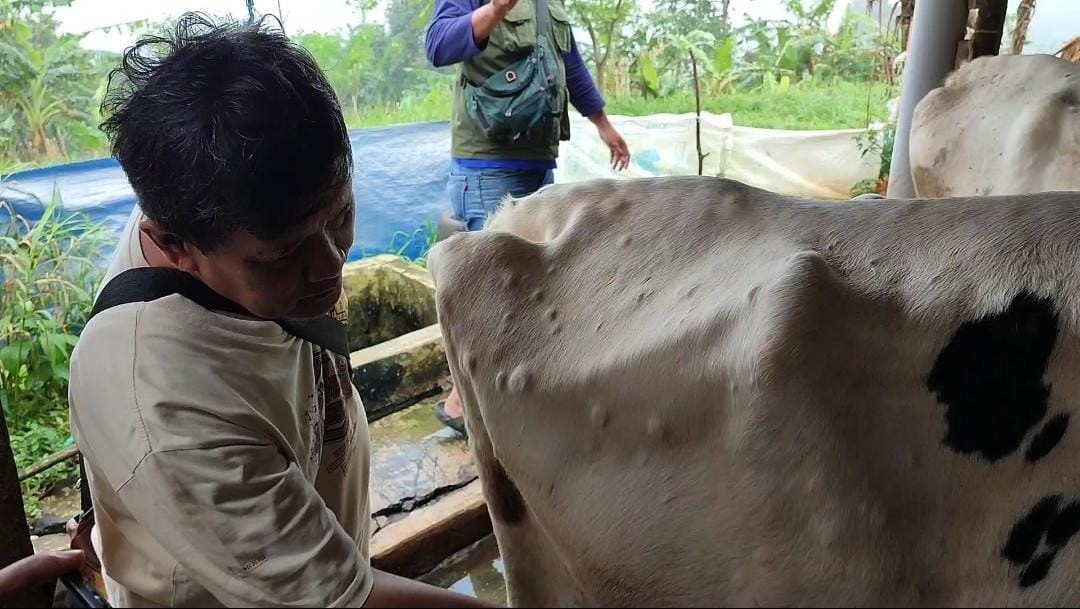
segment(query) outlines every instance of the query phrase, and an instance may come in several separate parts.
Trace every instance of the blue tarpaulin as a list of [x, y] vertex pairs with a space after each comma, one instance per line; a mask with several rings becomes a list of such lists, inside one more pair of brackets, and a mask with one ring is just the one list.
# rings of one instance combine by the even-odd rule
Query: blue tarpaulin
[[[349, 261], [384, 252], [398, 252], [410, 257], [422, 255], [425, 244], [425, 224], [436, 222], [439, 215], [448, 205], [446, 186], [450, 149], [449, 122], [434, 122], [349, 131], [355, 166], [353, 182], [357, 208], [355, 242], [349, 253]], [[0, 186], [0, 197], [13, 205], [15, 212], [33, 222], [40, 217], [44, 202], [51, 200], [55, 188], [59, 191], [64, 211], [86, 213], [93, 221], [104, 222], [117, 238], [135, 203], [135, 197], [125, 175], [115, 160], [108, 158], [41, 168], [11, 174]]]

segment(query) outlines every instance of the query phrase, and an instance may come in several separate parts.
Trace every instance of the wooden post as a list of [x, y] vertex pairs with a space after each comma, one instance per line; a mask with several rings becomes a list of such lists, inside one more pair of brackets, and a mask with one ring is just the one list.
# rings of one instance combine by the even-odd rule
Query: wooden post
[[900, 12], [897, 19], [901, 34], [901, 50], [904, 51], [908, 50], [911, 25], [914, 13], [914, 0], [900, 0]]
[[[22, 493], [5, 417], [0, 412], [0, 569], [34, 553], [22, 500]], [[0, 607], [50, 607], [49, 592], [45, 587], [25, 593], [19, 597], [0, 600]]]
[[974, 0], [975, 7], [978, 11], [971, 43], [971, 54], [970, 59], [990, 55], [998, 55], [1003, 37], [1007, 8], [1007, 0]]

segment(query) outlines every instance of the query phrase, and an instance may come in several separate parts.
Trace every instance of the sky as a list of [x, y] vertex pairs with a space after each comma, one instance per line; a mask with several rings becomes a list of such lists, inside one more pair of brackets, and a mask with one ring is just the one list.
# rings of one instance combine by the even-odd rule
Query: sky
[[[1038, 0], [1036, 4], [1035, 15], [1029, 28], [1028, 38], [1031, 42], [1025, 49], [1025, 53], [1055, 53], [1067, 42], [1072, 38], [1080, 35], [1080, 3], [1076, 0]], [[1018, 0], [1009, 0], [1010, 13], [1014, 10]]]
[[[83, 44], [88, 48], [120, 52], [134, 41], [134, 34], [121, 28], [101, 29], [138, 20], [161, 20], [168, 17], [175, 17], [186, 11], [204, 11], [216, 14], [230, 13], [238, 17], [246, 17], [246, 0], [74, 0], [70, 6], [58, 8], [56, 14], [64, 31], [89, 33]], [[287, 32], [335, 32], [354, 25], [360, 20], [359, 11], [343, 0], [255, 0], [256, 12], [279, 14], [279, 8]], [[1054, 52], [1072, 36], [1080, 35], [1080, 0], [1038, 0], [1034, 18], [1029, 31], [1030, 44], [1026, 52]], [[777, 19], [785, 17], [780, 0], [731, 0], [732, 21], [737, 25], [749, 18]], [[379, 6], [367, 16], [370, 21], [381, 21], [385, 0], [380, 0]], [[831, 22], [838, 23], [846, 2], [839, 1]], [[651, 0], [638, 0], [643, 7], [651, 6]], [[1019, 0], [1009, 0], [1011, 13]], [[864, 0], [849, 0], [853, 4], [863, 5]]]
[[[142, 20], [158, 21], [190, 11], [202, 11], [214, 14], [231, 14], [239, 18], [246, 18], [247, 13], [245, 0], [73, 0], [70, 6], [57, 8], [55, 14], [63, 31], [81, 33], [90, 32], [83, 45], [93, 49], [120, 52], [134, 41], [134, 34], [122, 28], [109, 28], [116, 25]], [[359, 12], [342, 0], [255, 0], [255, 12], [278, 14], [279, 4], [286, 32], [305, 31], [330, 32], [349, 27], [359, 21]]]
[[[231, 14], [241, 18], [246, 17], [246, 4], [244, 0], [74, 0], [70, 6], [58, 8], [55, 13], [64, 31], [82, 33], [91, 32], [84, 41], [84, 47], [120, 52], [134, 41], [134, 34], [121, 28], [101, 29], [140, 20], [161, 20], [168, 17], [175, 17], [186, 11], [203, 11], [215, 14]], [[255, 12], [279, 14], [279, 8], [287, 32], [291, 33], [299, 31], [332, 32], [347, 28], [360, 22], [359, 11], [343, 0], [255, 0]], [[731, 0], [731, 17], [737, 26], [747, 18], [781, 19], [785, 14], [778, 0]], [[377, 8], [368, 15], [370, 21], [381, 21], [385, 0], [381, 0]], [[639, 0], [641, 7], [651, 6], [651, 0]], [[842, 3], [838, 1], [837, 20], [842, 13]]]

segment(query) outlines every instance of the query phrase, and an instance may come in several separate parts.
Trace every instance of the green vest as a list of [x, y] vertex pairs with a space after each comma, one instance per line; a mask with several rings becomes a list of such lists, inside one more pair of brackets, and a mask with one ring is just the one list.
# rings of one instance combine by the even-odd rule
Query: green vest
[[486, 48], [471, 59], [462, 63], [454, 89], [452, 124], [452, 154], [455, 158], [511, 160], [555, 160], [558, 155], [560, 140], [569, 140], [568, 94], [563, 54], [569, 52], [571, 47], [571, 28], [563, 0], [548, 0], [551, 29], [550, 39], [556, 53], [558, 82], [562, 111], [559, 118], [552, 121], [542, 141], [519, 142], [507, 144], [491, 142], [474, 123], [465, 108], [463, 83], [465, 79], [478, 86], [498, 70], [529, 54], [536, 42], [536, 11], [534, 0], [519, 0], [514, 7], [490, 35]]

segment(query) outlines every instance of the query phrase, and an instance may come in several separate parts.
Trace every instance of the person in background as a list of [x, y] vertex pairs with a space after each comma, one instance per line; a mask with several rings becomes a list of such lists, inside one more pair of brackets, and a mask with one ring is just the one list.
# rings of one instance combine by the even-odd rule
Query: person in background
[[[448, 186], [451, 210], [466, 231], [482, 230], [486, 218], [496, 210], [505, 196], [524, 197], [553, 182], [560, 141], [569, 139], [568, 109], [564, 107], [550, 121], [547, 138], [503, 142], [491, 140], [469, 115], [465, 102], [465, 82], [471, 82], [475, 86], [529, 54], [537, 42], [536, 0], [436, 0], [433, 15], [425, 33], [425, 51], [429, 62], [436, 67], [459, 64], [459, 75], [454, 88], [452, 119], [452, 157]], [[608, 119], [604, 111], [605, 102], [597, 89], [576, 45], [563, 0], [547, 0], [550, 26], [548, 37], [556, 52], [559, 85], [566, 94], [561, 96], [592, 122], [609, 150], [612, 167], [620, 171], [628, 167], [630, 155], [625, 141]], [[464, 434], [463, 410], [455, 388], [446, 400], [436, 404], [436, 415], [444, 424]]]

